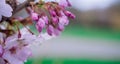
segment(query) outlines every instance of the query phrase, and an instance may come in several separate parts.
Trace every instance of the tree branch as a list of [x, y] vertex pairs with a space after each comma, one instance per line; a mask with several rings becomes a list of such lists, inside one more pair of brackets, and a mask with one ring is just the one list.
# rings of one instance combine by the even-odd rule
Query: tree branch
[[[27, 0], [19, 5], [17, 6], [16, 7], [17, 3], [16, 1], [18, 0], [6, 0], [6, 1], [10, 6], [11, 4], [11, 6], [13, 9], [13, 15], [14, 15], [18, 12], [22, 10], [23, 8], [27, 7], [30, 3], [31, 2], [36, 1], [34, 0]], [[9, 19], [13, 17], [8, 18], [7, 17], [3, 17], [1, 21], [0, 22], [1, 23], [5, 20], [9, 21], [11, 20]]]
[[28, 0], [19, 5], [17, 7], [13, 12], [13, 16], [15, 14], [24, 8], [28, 5], [29, 5], [29, 2], [34, 1], [36, 0]]

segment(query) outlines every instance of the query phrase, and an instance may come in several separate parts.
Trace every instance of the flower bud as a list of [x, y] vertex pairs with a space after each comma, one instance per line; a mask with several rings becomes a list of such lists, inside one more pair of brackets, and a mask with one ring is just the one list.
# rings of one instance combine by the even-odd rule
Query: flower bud
[[58, 18], [56, 17], [52, 17], [52, 21], [54, 24], [58, 24]]
[[36, 26], [37, 29], [40, 33], [42, 30], [45, 26], [45, 21], [41, 18], [40, 18], [36, 25]]
[[57, 29], [54, 29], [54, 35], [56, 36], [60, 35], [61, 31]]
[[47, 33], [51, 36], [52, 36], [52, 34], [54, 31], [54, 27], [51, 25], [49, 25], [47, 29]]
[[59, 5], [65, 8], [66, 7], [71, 6], [71, 2], [70, 4], [69, 0], [60, 0]]
[[44, 23], [48, 24], [48, 17], [47, 16], [43, 16], [42, 19], [46, 22]]
[[73, 19], [75, 18], [75, 15], [72, 13], [68, 11], [63, 12], [65, 13], [65, 15]]
[[63, 31], [64, 29], [64, 25], [63, 25], [59, 23], [58, 26], [58, 30]]
[[57, 15], [55, 11], [51, 10], [50, 9], [50, 14], [54, 17]]
[[31, 13], [31, 17], [34, 21], [38, 20], [38, 14], [34, 12]]
[[70, 2], [68, 1], [70, 0], [66, 0], [68, 6], [72, 6]]
[[69, 23], [69, 21], [67, 17], [65, 16], [61, 16], [63, 17], [59, 17], [59, 23], [63, 25], [68, 25]]

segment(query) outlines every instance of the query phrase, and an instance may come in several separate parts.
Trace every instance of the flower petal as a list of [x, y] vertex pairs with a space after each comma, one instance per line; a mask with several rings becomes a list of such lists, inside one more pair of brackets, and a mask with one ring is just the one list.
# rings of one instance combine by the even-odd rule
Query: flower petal
[[8, 17], [12, 16], [12, 11], [13, 11], [11, 7], [9, 7], [11, 6], [7, 4], [3, 4], [1, 5], [0, 6], [0, 15], [2, 15], [6, 17]]
[[24, 64], [24, 62], [19, 60], [20, 59], [15, 58], [12, 54], [11, 55], [9, 51], [5, 51], [7, 52], [4, 52], [3, 57], [5, 59], [11, 64], [17, 64], [15, 63], [20, 64]]
[[0, 0], [0, 4], [6, 3], [5, 2], [5, 0]]
[[17, 58], [22, 61], [24, 62], [25, 61], [29, 58], [28, 57], [32, 55], [32, 53], [30, 49], [30, 48], [25, 47], [23, 48], [17, 52], [16, 57]]

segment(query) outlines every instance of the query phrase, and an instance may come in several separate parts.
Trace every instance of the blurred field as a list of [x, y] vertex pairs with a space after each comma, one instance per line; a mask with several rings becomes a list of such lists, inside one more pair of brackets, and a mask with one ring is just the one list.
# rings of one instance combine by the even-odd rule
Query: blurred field
[[[74, 25], [69, 25], [71, 26], [68, 26], [66, 30], [65, 30], [63, 34], [66, 35], [68, 35], [69, 37], [69, 35], [77, 37], [80, 37], [85, 38], [83, 37], [88, 38], [94, 38], [101, 39], [105, 39], [112, 40], [110, 39], [115, 40], [120, 40], [120, 31], [113, 31], [109, 29], [105, 28], [87, 28], [80, 26], [82, 27], [78, 26], [73, 27], [75, 26]], [[75, 22], [75, 21], [74, 20], [74, 22]], [[71, 23], [72, 23], [72, 22], [71, 21]]]
[[35, 60], [35, 59], [31, 61], [30, 59], [26, 64], [120, 64], [120, 61], [116, 61], [102, 60], [97, 60], [83, 59], [39, 59]]
[[[70, 0], [73, 5], [73, 8], [68, 9], [76, 15], [76, 19], [70, 21], [70, 25], [66, 27], [65, 31], [59, 37], [43, 42], [43, 44], [37, 46], [33, 46], [32, 48], [33, 52], [33, 57], [26, 62], [26, 64], [120, 64], [120, 1], [118, 0], [79, 0], [75, 0], [77, 1]], [[31, 27], [32, 30], [35, 31], [35, 27]], [[80, 4], [78, 3], [83, 2]], [[93, 4], [94, 3], [96, 4]], [[100, 4], [97, 4], [98, 3]]]
[[50, 39], [52, 40], [47, 41], [42, 44], [41, 45], [32, 47], [33, 51], [33, 53], [34, 57], [27, 62], [26, 64], [120, 64], [120, 50], [119, 52], [120, 46], [120, 33], [118, 30], [117, 32], [109, 30], [110, 29], [105, 29], [89, 28], [90, 29], [86, 28], [72, 25], [72, 22], [65, 30], [62, 34], [62, 35], [56, 38]]

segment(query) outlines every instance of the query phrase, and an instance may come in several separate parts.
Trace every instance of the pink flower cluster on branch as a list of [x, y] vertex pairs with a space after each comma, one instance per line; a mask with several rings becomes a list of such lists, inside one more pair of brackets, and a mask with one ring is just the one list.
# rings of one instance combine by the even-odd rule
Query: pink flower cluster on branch
[[[24, 4], [25, 7], [24, 7], [27, 12], [30, 15], [25, 18], [23, 18], [19, 16], [18, 17], [12, 16], [12, 11], [14, 14], [14, 10], [11, 7], [11, 5], [7, 4], [5, 0], [1, 0], [0, 5], [0, 39], [0, 64], [24, 64], [27, 60], [32, 54], [32, 53], [29, 46], [37, 42], [41, 42], [45, 40], [47, 40], [55, 36], [61, 35], [60, 34], [65, 28], [69, 23], [69, 18], [75, 19], [75, 15], [66, 9], [66, 7], [70, 7], [71, 5], [71, 3], [67, 0], [61, 0], [58, 2], [55, 1], [47, 2], [41, 0], [38, 2], [37, 3], [30, 0], [28, 0], [27, 4], [26, 5]], [[36, 29], [39, 33], [40, 34], [35, 34], [30, 28], [31, 25], [35, 25]], [[44, 34], [43, 33], [44, 28], [46, 30]], [[12, 1], [15, 3], [13, 0]], [[21, 27], [22, 25], [22, 29]]]
[[[37, 30], [41, 33], [44, 28], [46, 28], [47, 33], [50, 35], [55, 35], [56, 36], [60, 34], [64, 29], [64, 27], [68, 25], [69, 23], [69, 19], [67, 18], [71, 18], [74, 19], [75, 17], [75, 15], [69, 11], [68, 11], [64, 8], [71, 6], [70, 2], [67, 0], [61, 0], [60, 3], [54, 2], [45, 2], [47, 3], [43, 2], [40, 2], [40, 4], [36, 5], [41, 7], [36, 7], [33, 5], [35, 4], [31, 5], [35, 7], [32, 7], [31, 7], [30, 11], [31, 11], [30, 15], [31, 13], [31, 18], [35, 21]], [[40, 13], [39, 11], [40, 9]]]

